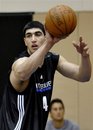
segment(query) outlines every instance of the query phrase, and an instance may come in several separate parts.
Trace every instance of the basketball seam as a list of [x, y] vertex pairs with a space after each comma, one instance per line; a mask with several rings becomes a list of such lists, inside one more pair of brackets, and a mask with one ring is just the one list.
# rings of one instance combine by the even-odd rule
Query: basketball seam
[[[76, 26], [76, 25], [73, 24], [74, 22], [75, 24], [76, 17], [73, 13], [74, 18], [73, 16], [73, 21], [71, 28], [72, 26], [73, 28], [73, 32], [74, 30]], [[73, 25], [74, 25], [75, 26], [73, 26]]]
[[49, 10], [49, 13], [51, 20], [58, 30], [60, 30], [61, 33], [63, 33], [61, 29], [57, 27], [57, 26], [51, 16], [51, 12]]
[[[60, 31], [61, 31], [63, 35], [68, 34], [67, 32], [66, 21], [63, 14], [61, 14], [63, 18], [65, 25], [65, 33], [63, 29], [63, 33], [62, 30], [58, 27]], [[64, 5], [61, 6], [66, 7]], [[65, 7], [64, 9], [66, 9]]]
[[[69, 34], [68, 31], [66, 24], [66, 21], [64, 16], [63, 14], [64, 24], [65, 22], [65, 27], [66, 31], [65, 34]], [[64, 8], [65, 10], [66, 8], [63, 4]]]

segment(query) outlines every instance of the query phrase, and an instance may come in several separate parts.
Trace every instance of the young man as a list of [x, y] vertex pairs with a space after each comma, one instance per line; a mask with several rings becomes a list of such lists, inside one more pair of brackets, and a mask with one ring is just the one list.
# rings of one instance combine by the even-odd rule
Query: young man
[[56, 98], [52, 100], [50, 104], [50, 115], [52, 119], [52, 120], [47, 121], [46, 128], [45, 130], [80, 130], [79, 126], [75, 123], [69, 120], [64, 119], [65, 109], [64, 104], [62, 100], [58, 98]]
[[82, 40], [82, 38], [80, 38], [78, 45], [75, 42], [74, 45], [77, 50], [81, 55], [81, 62], [80, 66], [70, 63], [66, 60], [63, 56], [54, 54], [48, 51], [53, 47], [53, 45], [63, 38], [53, 38], [46, 30], [46, 33], [44, 27], [40, 22], [36, 21], [33, 21], [26, 24], [23, 30], [24, 38], [24, 42], [27, 48], [27, 50], [23, 52], [23, 53], [19, 55], [18, 59], [16, 59], [11, 68], [11, 71], [9, 75], [9, 79], [8, 84], [5, 88], [2, 104], [0, 111], [0, 130], [44, 130], [45, 128], [46, 123], [48, 115], [48, 107], [50, 103], [53, 86], [53, 82], [54, 76], [56, 69], [60, 73], [65, 76], [81, 82], [89, 81], [91, 74], [91, 65], [88, 50], [87, 44], [85, 44]]

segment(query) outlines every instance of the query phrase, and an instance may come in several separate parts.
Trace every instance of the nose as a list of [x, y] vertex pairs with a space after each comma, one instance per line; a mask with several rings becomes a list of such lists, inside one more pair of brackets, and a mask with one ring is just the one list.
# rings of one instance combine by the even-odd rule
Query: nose
[[35, 41], [35, 35], [33, 33], [32, 37], [32, 41]]

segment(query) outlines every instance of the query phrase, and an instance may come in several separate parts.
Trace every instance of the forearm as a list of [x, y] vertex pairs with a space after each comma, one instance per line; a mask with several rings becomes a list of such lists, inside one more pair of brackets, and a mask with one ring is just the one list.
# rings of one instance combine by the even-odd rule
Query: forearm
[[82, 56], [81, 54], [81, 64], [79, 70], [79, 77], [80, 81], [84, 82], [85, 81], [89, 81], [91, 76], [91, 67], [90, 56]]
[[44, 58], [47, 53], [51, 48], [53, 45], [50, 43], [49, 45], [46, 41], [37, 51], [33, 53], [30, 57], [26, 58], [27, 59], [22, 62], [22, 63], [15, 65], [14, 69], [16, 74], [21, 80], [25, 80], [29, 79], [29, 78], [34, 71], [40, 66], [42, 66], [44, 59]]
[[[49, 44], [45, 42], [37, 51], [33, 53], [28, 59], [28, 62], [27, 61], [28, 69], [26, 70], [27, 73], [31, 72], [30, 73], [33, 73], [38, 67], [41, 67], [44, 61], [45, 56], [49, 50], [50, 50], [52, 46], [52, 44]], [[25, 69], [25, 66], [24, 69]], [[28, 70], [28, 71], [27, 71]]]

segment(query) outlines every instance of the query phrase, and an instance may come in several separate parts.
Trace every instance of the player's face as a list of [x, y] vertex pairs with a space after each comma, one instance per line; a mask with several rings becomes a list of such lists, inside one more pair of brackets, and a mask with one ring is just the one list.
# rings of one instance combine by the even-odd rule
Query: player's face
[[52, 119], [56, 121], [60, 121], [64, 119], [64, 110], [61, 103], [54, 103], [52, 106], [50, 114]]
[[44, 43], [45, 39], [44, 33], [43, 33], [41, 29], [37, 28], [34, 28], [26, 30], [25, 36], [24, 39], [25, 44], [27, 47], [28, 51], [30, 54], [33, 53]]

